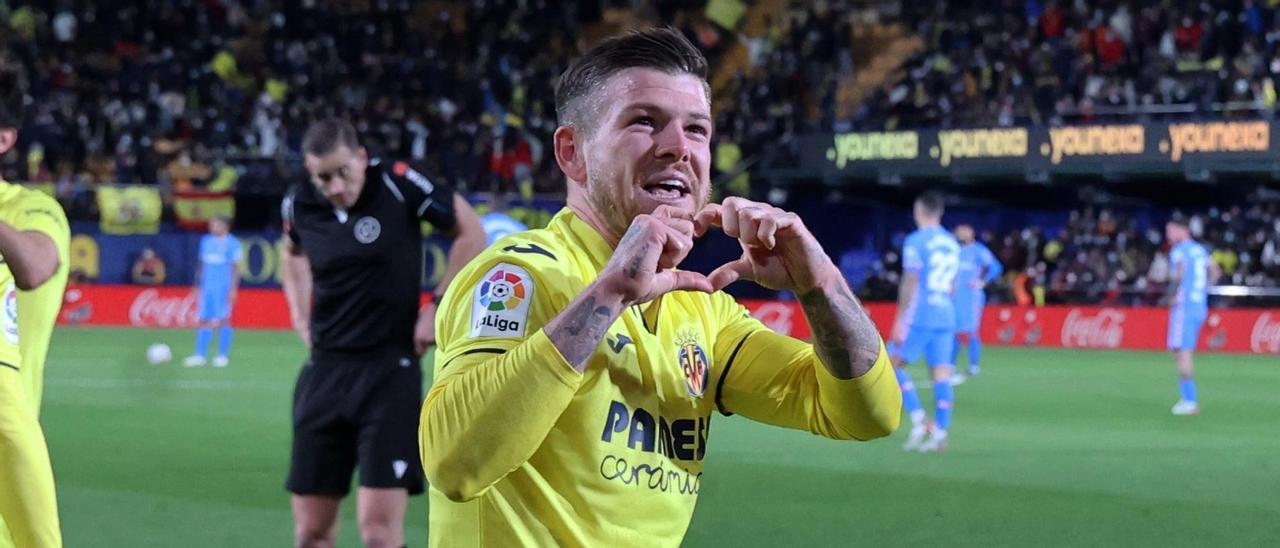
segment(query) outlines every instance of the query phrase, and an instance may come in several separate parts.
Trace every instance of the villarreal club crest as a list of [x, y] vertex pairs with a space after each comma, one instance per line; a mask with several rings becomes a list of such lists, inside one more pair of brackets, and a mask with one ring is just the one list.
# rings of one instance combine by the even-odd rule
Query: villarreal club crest
[[692, 332], [686, 332], [676, 339], [679, 348], [677, 362], [681, 368], [690, 396], [701, 398], [705, 392], [708, 380], [708, 359], [703, 349]]

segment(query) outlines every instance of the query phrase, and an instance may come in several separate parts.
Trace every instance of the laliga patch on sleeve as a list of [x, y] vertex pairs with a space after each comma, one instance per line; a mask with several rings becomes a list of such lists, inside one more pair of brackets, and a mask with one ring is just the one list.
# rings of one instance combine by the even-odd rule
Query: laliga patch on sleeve
[[494, 337], [517, 338], [525, 336], [533, 293], [535, 289], [532, 276], [521, 267], [506, 263], [500, 263], [488, 270], [479, 281], [473, 293], [470, 338]]

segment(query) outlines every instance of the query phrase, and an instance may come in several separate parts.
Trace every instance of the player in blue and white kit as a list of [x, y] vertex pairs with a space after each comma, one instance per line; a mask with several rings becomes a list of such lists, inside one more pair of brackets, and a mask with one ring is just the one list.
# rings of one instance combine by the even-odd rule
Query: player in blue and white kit
[[[918, 229], [906, 238], [903, 253], [903, 275], [900, 286], [897, 318], [894, 325], [890, 353], [895, 358], [896, 371], [903, 394], [903, 404], [914, 426], [903, 449], [927, 452], [942, 452], [947, 446], [953, 399], [951, 377], [956, 320], [952, 296], [961, 252], [957, 240], [941, 226], [944, 204], [941, 194], [929, 192], [916, 199], [913, 212]], [[920, 359], [922, 354], [931, 370], [934, 383], [935, 419], [931, 432], [926, 421], [927, 417], [906, 366]]]
[[210, 233], [202, 237], [199, 246], [199, 264], [196, 276], [199, 299], [198, 319], [201, 323], [197, 331], [195, 353], [184, 360], [185, 366], [201, 366], [205, 364], [214, 329], [218, 329], [218, 353], [212, 362], [215, 367], [225, 367], [228, 363], [228, 356], [233, 335], [230, 320], [239, 281], [239, 264], [242, 258], [242, 247], [238, 239], [229, 234], [230, 218], [216, 217], [209, 222]]
[[[974, 229], [970, 226], [962, 224], [955, 228], [954, 233], [960, 244], [960, 259], [953, 298], [956, 315], [956, 337], [951, 362], [958, 365], [959, 350], [962, 342], [968, 343], [969, 376], [976, 376], [980, 371], [981, 344], [980, 335], [981, 318], [986, 299], [985, 286], [1003, 273], [1003, 266], [983, 243], [976, 241]], [[966, 378], [963, 373], [955, 372], [952, 381], [953, 385], [962, 384]]]
[[1214, 282], [1218, 275], [1218, 269], [1203, 246], [1191, 238], [1186, 219], [1176, 216], [1166, 224], [1166, 237], [1171, 246], [1170, 253], [1170, 283], [1167, 293], [1170, 303], [1170, 311], [1167, 343], [1177, 367], [1180, 379], [1180, 400], [1172, 407], [1172, 414], [1180, 416], [1199, 414], [1192, 355], [1198, 340], [1200, 331], [1208, 312], [1207, 295], [1208, 286]]

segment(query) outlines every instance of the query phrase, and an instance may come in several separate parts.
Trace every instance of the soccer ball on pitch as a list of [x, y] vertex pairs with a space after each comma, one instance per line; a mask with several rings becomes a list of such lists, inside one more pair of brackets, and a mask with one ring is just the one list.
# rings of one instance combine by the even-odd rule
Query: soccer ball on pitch
[[169, 346], [163, 343], [154, 343], [147, 348], [147, 359], [150, 364], [155, 365], [166, 363], [172, 359], [172, 352]]

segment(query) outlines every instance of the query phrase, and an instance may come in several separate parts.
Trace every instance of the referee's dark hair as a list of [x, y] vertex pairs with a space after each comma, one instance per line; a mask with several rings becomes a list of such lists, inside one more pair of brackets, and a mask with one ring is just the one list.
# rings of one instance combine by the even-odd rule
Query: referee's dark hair
[[349, 121], [339, 118], [326, 118], [313, 123], [308, 128], [303, 136], [302, 147], [304, 154], [315, 156], [324, 156], [344, 145], [354, 152], [360, 147], [358, 135], [354, 127]]
[[21, 70], [15, 66], [5, 64], [4, 58], [0, 55], [0, 128], [8, 128], [17, 129], [22, 126], [24, 117], [24, 84]]
[[945, 199], [941, 192], [934, 191], [929, 191], [917, 197], [916, 202], [923, 210], [932, 215], [940, 216], [944, 213], [945, 207]]
[[561, 77], [556, 89], [556, 109], [559, 125], [582, 128], [588, 132], [593, 131], [595, 118], [584, 104], [586, 99], [616, 73], [629, 68], [652, 68], [672, 75], [689, 74], [700, 77], [710, 102], [710, 88], [706, 81], [708, 70], [707, 58], [682, 34], [670, 27], [634, 31], [607, 39], [573, 62]]

